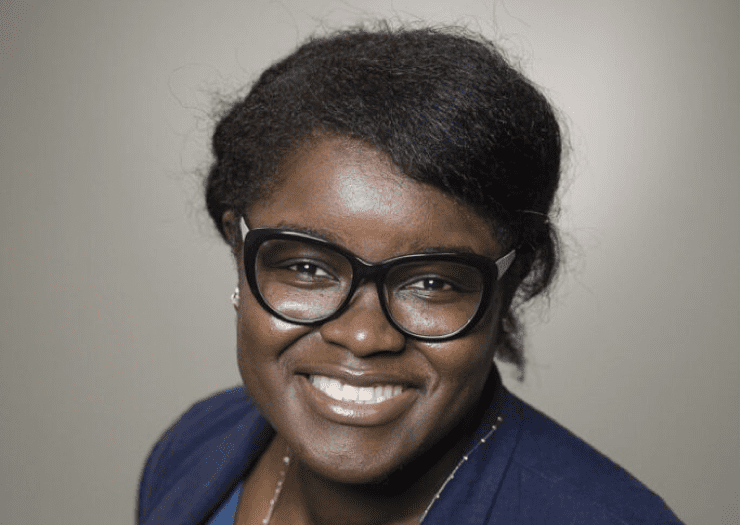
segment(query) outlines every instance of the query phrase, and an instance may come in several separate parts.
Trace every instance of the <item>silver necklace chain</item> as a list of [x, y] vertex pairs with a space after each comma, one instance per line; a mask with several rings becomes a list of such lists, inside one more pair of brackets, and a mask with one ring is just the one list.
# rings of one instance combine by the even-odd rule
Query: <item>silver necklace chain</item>
[[[424, 511], [418, 523], [419, 525], [423, 522], [436, 501], [440, 499], [442, 493], [446, 487], [454, 478], [460, 467], [469, 460], [469, 457], [483, 444], [494, 435], [497, 430], [497, 426], [502, 420], [502, 416], [496, 416], [497, 423], [493, 425], [486, 435], [482, 438], [465, 454], [445, 480]], [[279, 479], [276, 485], [273, 496], [271, 500], [267, 514], [262, 521], [262, 525], [268, 525], [272, 517], [276, 504], [284, 486], [287, 472], [291, 460], [290, 451], [283, 459], [283, 468], [279, 475]]]
[[442, 493], [446, 487], [454, 478], [460, 467], [469, 460], [470, 455], [474, 453], [478, 448], [494, 435], [497, 430], [497, 426], [502, 420], [502, 416], [497, 416], [496, 420], [496, 424], [493, 425], [486, 435], [482, 438], [465, 454], [452, 471], [450, 475], [446, 479], [441, 486], [426, 508], [419, 521], [418, 524], [422, 523], [437, 500], [440, 499]]
[[283, 458], [283, 468], [279, 475], [279, 479], [276, 485], [273, 496], [271, 500], [267, 514], [262, 521], [262, 525], [268, 525], [272, 517], [276, 504], [281, 493], [285, 482], [288, 467], [291, 463], [290, 450]]

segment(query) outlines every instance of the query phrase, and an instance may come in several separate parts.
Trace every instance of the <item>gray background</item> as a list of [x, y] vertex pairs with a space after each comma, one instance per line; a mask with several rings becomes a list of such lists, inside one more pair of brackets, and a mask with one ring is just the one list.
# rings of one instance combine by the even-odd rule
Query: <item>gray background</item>
[[196, 399], [239, 382], [235, 362], [234, 313], [228, 299], [236, 281], [232, 261], [202, 212], [198, 173], [207, 168], [212, 110], [222, 95], [231, 95], [314, 30], [378, 15], [404, 20], [465, 23], [497, 39], [563, 111], [573, 147], [567, 171], [560, 223], [566, 236], [568, 263], [550, 304], [532, 310], [527, 379], [520, 385], [505, 368], [509, 386], [632, 472], [654, 490], [688, 523], [738, 523], [738, 192], [738, 3], [731, 0], [524, 1], [426, 0], [335, 0], [33, 1], [0, 0], [0, 391], [0, 523], [132, 524], [138, 476], [148, 450], [167, 425]]

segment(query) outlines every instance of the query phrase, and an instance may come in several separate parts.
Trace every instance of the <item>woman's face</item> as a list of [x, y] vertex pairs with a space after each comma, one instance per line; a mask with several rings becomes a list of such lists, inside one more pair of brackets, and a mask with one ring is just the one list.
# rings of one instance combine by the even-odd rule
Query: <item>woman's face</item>
[[[500, 294], [496, 293], [484, 319], [463, 337], [445, 342], [424, 342], [407, 338], [390, 325], [381, 308], [374, 283], [359, 287], [348, 309], [340, 317], [315, 327], [291, 324], [274, 317], [258, 304], [246, 283], [241, 253], [239, 263], [241, 299], [238, 316], [238, 360], [241, 376], [264, 415], [293, 450], [295, 459], [322, 476], [338, 481], [357, 483], [379, 481], [443, 438], [476, 404], [492, 366]], [[298, 152], [281, 169], [281, 186], [266, 199], [251, 207], [248, 223], [250, 228], [281, 228], [307, 230], [349, 250], [366, 261], [378, 262], [395, 256], [426, 251], [465, 251], [497, 258], [504, 254], [484, 220], [440, 191], [418, 183], [398, 173], [382, 153], [350, 139], [325, 138]], [[373, 401], [392, 395], [388, 400], [368, 403], [334, 399], [319, 388], [328, 384], [352, 394], [373, 388]]]

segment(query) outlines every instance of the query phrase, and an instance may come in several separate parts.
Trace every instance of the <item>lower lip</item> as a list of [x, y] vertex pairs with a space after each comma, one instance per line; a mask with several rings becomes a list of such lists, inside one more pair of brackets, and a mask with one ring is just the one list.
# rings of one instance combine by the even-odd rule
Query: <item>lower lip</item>
[[306, 398], [312, 409], [325, 419], [340, 424], [355, 426], [378, 426], [390, 423], [401, 416], [405, 412], [410, 409], [417, 397], [417, 390], [413, 388], [405, 388], [402, 393], [379, 403], [367, 404], [362, 404], [349, 401], [339, 401], [332, 398], [313, 386], [309, 378], [302, 375], [298, 377]]

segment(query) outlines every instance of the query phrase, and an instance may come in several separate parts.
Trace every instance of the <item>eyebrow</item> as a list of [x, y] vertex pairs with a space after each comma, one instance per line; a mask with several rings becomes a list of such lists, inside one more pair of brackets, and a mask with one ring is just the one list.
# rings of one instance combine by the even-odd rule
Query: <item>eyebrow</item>
[[[404, 255], [421, 253], [428, 254], [448, 253], [481, 255], [468, 246], [462, 245], [435, 245], [433, 246], [425, 245], [420, 241], [415, 241], [411, 246], [410, 251], [397, 255]], [[300, 226], [282, 221], [278, 223], [277, 228], [283, 229], [312, 236], [339, 246], [351, 252], [337, 235], [328, 230], [311, 228], [312, 227]]]

